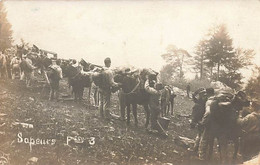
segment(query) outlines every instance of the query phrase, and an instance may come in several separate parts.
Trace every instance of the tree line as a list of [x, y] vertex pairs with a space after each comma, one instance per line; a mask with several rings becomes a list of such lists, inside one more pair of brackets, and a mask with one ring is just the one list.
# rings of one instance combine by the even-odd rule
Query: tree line
[[[192, 55], [187, 51], [174, 45], [169, 45], [166, 50], [166, 53], [162, 54], [162, 58], [166, 61], [166, 65], [163, 66], [160, 73], [161, 81], [169, 83], [174, 79], [185, 80], [185, 75], [188, 71], [193, 72], [197, 75], [195, 79], [201, 80], [220, 81], [233, 88], [237, 89], [241, 88], [243, 76], [240, 71], [253, 65], [252, 59], [255, 55], [255, 51], [250, 49], [236, 48], [233, 45], [233, 40], [230, 36], [225, 25], [221, 24], [210, 29], [206, 35], [196, 44], [194, 55]], [[13, 47], [13, 34], [12, 27], [7, 18], [7, 12], [2, 1], [0, 1], [0, 51], [4, 53], [9, 49]], [[249, 80], [245, 89], [253, 98], [259, 98], [260, 94], [260, 67], [255, 67], [254, 74]], [[25, 41], [21, 40], [22, 43], [26, 45]]]
[[169, 77], [173, 79], [184, 79], [185, 72], [184, 68], [185, 68], [196, 74], [195, 79], [201, 80], [218, 81], [224, 83], [232, 88], [237, 89], [241, 88], [243, 76], [241, 73], [241, 69], [246, 69], [253, 65], [252, 60], [255, 55], [255, 50], [239, 48], [241, 47], [235, 48], [233, 45], [233, 39], [230, 37], [225, 24], [221, 24], [211, 28], [208, 32], [197, 44], [195, 48], [195, 51], [193, 56], [186, 51], [173, 45], [168, 46], [165, 53], [160, 56], [167, 62], [164, 66], [161, 71], [161, 77], [162, 81], [169, 81]]

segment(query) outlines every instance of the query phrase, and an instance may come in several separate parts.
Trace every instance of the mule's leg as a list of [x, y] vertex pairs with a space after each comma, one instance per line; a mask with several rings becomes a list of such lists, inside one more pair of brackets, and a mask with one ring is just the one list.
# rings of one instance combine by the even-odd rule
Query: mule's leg
[[100, 106], [99, 104], [100, 115], [103, 119], [104, 117], [104, 111], [103, 113], [104, 109], [103, 111], [104, 103], [104, 98], [103, 93], [100, 93], [100, 104], [99, 102]]
[[118, 94], [119, 99], [120, 109], [121, 116], [121, 120], [125, 120], [125, 109], [126, 107], [125, 102], [125, 98], [123, 94], [121, 93], [123, 92], [119, 92], [119, 96]]
[[87, 100], [89, 101], [86, 101], [90, 104], [91, 104], [91, 100], [92, 88], [92, 84], [90, 84], [89, 91], [88, 92], [88, 96]]
[[208, 160], [211, 160], [213, 152], [214, 142], [214, 137], [213, 136], [209, 136], [208, 143], [209, 146], [207, 147], [209, 147]]
[[233, 140], [234, 144], [234, 148], [233, 161], [236, 161], [237, 157], [237, 155], [239, 147], [239, 140], [240, 139], [236, 138], [234, 139]]
[[164, 114], [164, 103], [165, 102], [161, 101], [161, 115], [163, 118]]
[[130, 104], [128, 105], [126, 105], [127, 109], [127, 125], [131, 124], [130, 123]]
[[209, 143], [210, 131], [206, 128], [205, 128], [202, 133], [201, 136], [200, 142], [199, 145], [199, 159], [203, 160], [205, 161], [206, 159], [207, 151]]
[[166, 106], [167, 110], [167, 116], [169, 116], [170, 108], [170, 103], [167, 103], [167, 108]]
[[219, 140], [220, 151], [221, 163], [223, 164], [227, 163], [227, 153], [228, 155], [227, 148], [228, 142], [226, 141], [228, 141], [226, 137], [220, 137]]
[[15, 78], [15, 73], [14, 69], [11, 69], [11, 77], [13, 81]]
[[74, 94], [74, 99], [76, 103], [78, 99], [78, 87], [72, 86], [72, 90]]
[[172, 116], [173, 114], [173, 109], [174, 103], [173, 98], [170, 102], [171, 108], [170, 107], [171, 113]]
[[138, 126], [137, 113], [137, 104], [133, 104], [132, 106], [134, 118], [135, 118], [135, 126], [137, 127]]
[[99, 97], [97, 88], [95, 88], [94, 91], [94, 103], [96, 107], [98, 104], [98, 97]]
[[84, 87], [82, 85], [78, 92], [78, 95], [79, 101], [82, 101], [83, 97]]
[[148, 128], [150, 117], [150, 111], [148, 105], [144, 105], [144, 107], [146, 114], [146, 119], [145, 128]]

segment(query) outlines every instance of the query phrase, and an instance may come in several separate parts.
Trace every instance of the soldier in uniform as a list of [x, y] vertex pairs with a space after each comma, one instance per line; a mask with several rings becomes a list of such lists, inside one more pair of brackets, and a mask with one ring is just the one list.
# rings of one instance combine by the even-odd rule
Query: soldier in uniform
[[52, 59], [52, 63], [49, 67], [51, 70], [48, 77], [49, 78], [49, 82], [48, 80], [51, 89], [50, 92], [49, 100], [53, 100], [54, 98], [54, 96], [57, 101], [59, 100], [59, 81], [63, 78], [62, 74], [62, 70], [60, 66], [58, 65], [60, 65], [60, 61], [56, 61], [56, 59]]
[[22, 55], [22, 58], [21, 67], [24, 73], [24, 75], [21, 76], [21, 81], [23, 78], [23, 76], [25, 77], [26, 87], [29, 87], [31, 85], [31, 81], [33, 77], [33, 70], [37, 68], [34, 65], [33, 67], [32, 60], [27, 57], [27, 55]]
[[[259, 104], [258, 106], [254, 112], [250, 113], [245, 116], [241, 117], [237, 119], [237, 123], [241, 130], [242, 130], [241, 145], [240, 151], [242, 155], [244, 160], [248, 160], [249, 159], [253, 156], [260, 152], [260, 113]], [[253, 102], [252, 105], [253, 108], [255, 103], [255, 102]]]
[[[206, 88], [208, 89], [201, 88], [194, 92], [194, 94], [192, 94], [192, 98], [195, 104], [192, 109], [192, 117], [191, 128], [195, 128], [196, 124], [197, 125], [198, 131], [195, 141], [194, 147], [193, 151], [196, 153], [198, 152], [199, 144], [201, 139], [202, 131], [203, 133], [203, 128], [200, 123], [202, 119], [205, 112], [205, 106], [206, 102], [210, 96], [214, 95], [214, 89], [212, 88]], [[198, 98], [195, 97], [198, 95]]]
[[[111, 87], [118, 87], [119, 85], [118, 83], [114, 82], [114, 78], [112, 70], [110, 68], [111, 64], [111, 60], [110, 58], [106, 58], [104, 61], [105, 67], [104, 66], [102, 73], [103, 71], [103, 77], [104, 75], [103, 81], [101, 86], [99, 86], [100, 98], [100, 104], [99, 108], [100, 110], [100, 114], [102, 118], [104, 117], [107, 119], [109, 119], [111, 116], [110, 112], [111, 100]], [[104, 116], [104, 111], [105, 111], [105, 115]]]
[[21, 61], [19, 57], [17, 56], [16, 56], [12, 58], [10, 65], [11, 65], [12, 79], [15, 79], [16, 74], [18, 71], [19, 75], [20, 77], [21, 72], [20, 74], [21, 70], [20, 72], [20, 63]]
[[163, 87], [162, 84], [155, 83], [153, 84], [149, 84], [149, 79], [147, 79], [145, 83], [145, 91], [149, 93], [150, 95], [148, 106], [149, 106], [151, 113], [151, 130], [155, 130], [163, 136], [165, 137], [169, 136], [167, 134], [158, 121], [158, 118], [160, 114], [160, 100], [162, 92]]

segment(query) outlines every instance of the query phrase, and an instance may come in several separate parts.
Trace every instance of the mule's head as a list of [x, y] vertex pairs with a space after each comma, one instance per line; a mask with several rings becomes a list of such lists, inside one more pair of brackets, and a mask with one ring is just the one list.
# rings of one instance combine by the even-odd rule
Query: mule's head
[[250, 102], [247, 97], [245, 93], [246, 92], [240, 91], [238, 91], [234, 96], [232, 102], [234, 106], [236, 109], [237, 110], [241, 110], [244, 108], [242, 107], [246, 107], [250, 106]]
[[134, 89], [136, 85], [137, 85], [139, 80], [138, 81], [138, 77], [134, 76], [131, 72], [118, 71], [115, 75], [114, 77], [114, 81], [121, 84], [120, 86], [124, 92], [129, 92], [133, 89]]

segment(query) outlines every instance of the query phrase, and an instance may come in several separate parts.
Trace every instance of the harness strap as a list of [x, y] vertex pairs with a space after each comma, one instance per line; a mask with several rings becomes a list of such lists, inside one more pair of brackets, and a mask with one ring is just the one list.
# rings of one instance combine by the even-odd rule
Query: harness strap
[[122, 92], [124, 93], [123, 94], [127, 95], [135, 92], [139, 86], [141, 81], [140, 81], [138, 77], [138, 81], [137, 85], [133, 88], [131, 92], [127, 93]]
[[79, 72], [74, 76], [70, 78], [73, 79], [81, 73], [82, 72]]

